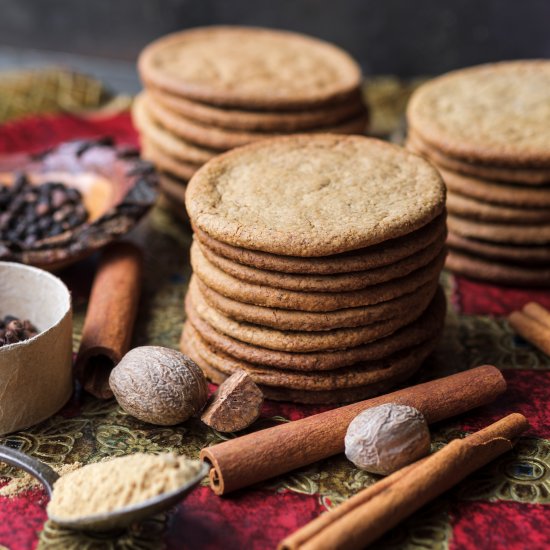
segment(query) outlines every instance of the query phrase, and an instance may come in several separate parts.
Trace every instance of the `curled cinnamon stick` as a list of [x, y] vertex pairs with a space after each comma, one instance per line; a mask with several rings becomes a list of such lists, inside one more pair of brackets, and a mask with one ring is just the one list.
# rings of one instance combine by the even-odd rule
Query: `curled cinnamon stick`
[[359, 549], [368, 545], [428, 502], [452, 487], [473, 472], [513, 447], [514, 440], [529, 427], [524, 415], [514, 413], [487, 427], [463, 439], [454, 440], [433, 455], [398, 471], [359, 493], [333, 510], [317, 518], [282, 541], [278, 550], [330, 550], [334, 548]]
[[343, 452], [345, 434], [349, 424], [354, 417], [367, 408], [390, 402], [404, 404], [414, 407], [422, 413], [429, 424], [467, 411], [492, 401], [506, 389], [506, 383], [498, 368], [487, 365], [408, 388], [388, 394], [335, 409], [292, 422], [287, 423], [232, 439], [202, 450], [200, 458], [211, 463], [210, 484], [215, 494], [222, 495]]
[[508, 321], [511, 327], [523, 338], [539, 349], [544, 353], [550, 356], [550, 325], [544, 324], [546, 310], [540, 311], [541, 305], [538, 309], [532, 307], [528, 309], [526, 305], [523, 311], [515, 311], [508, 316]]
[[539, 304], [535, 302], [528, 302], [523, 308], [523, 313], [524, 313], [533, 319], [546, 326], [550, 331], [550, 312], [546, 308]]
[[141, 291], [142, 253], [138, 247], [128, 242], [117, 242], [106, 247], [102, 255], [93, 284], [83, 329], [81, 342], [76, 363], [77, 375], [85, 390], [99, 398], [107, 399], [113, 396], [108, 383], [109, 373], [129, 349]]

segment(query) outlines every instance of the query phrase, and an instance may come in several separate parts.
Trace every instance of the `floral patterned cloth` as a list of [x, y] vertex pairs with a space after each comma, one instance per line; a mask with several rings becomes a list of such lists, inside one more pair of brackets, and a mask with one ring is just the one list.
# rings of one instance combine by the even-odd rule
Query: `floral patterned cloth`
[[[550, 414], [548, 406], [550, 383], [550, 360], [513, 334], [501, 316], [533, 298], [550, 308], [550, 293], [500, 288], [444, 275], [450, 306], [443, 341], [415, 382], [489, 362], [501, 367], [510, 387], [506, 394], [491, 405], [432, 427], [434, 448], [484, 426], [510, 412], [519, 411], [528, 417], [532, 427], [514, 449], [412, 516], [374, 546], [386, 549], [541, 549], [550, 547]], [[45, 520], [46, 492], [34, 486], [13, 497], [0, 497], [0, 549], [131, 549], [256, 549], [273, 548], [286, 535], [375, 481], [377, 477], [355, 469], [343, 456], [337, 456], [224, 498], [216, 497], [204, 483], [174, 510], [135, 526], [127, 532], [96, 535], [67, 531]], [[194, 419], [174, 428], [147, 426], [124, 413], [113, 401], [98, 401], [77, 390], [68, 405], [51, 419], [30, 429], [0, 438], [0, 443], [28, 453], [54, 466], [78, 462], [87, 463], [109, 456], [120, 456], [138, 451], [153, 453], [170, 450], [195, 458], [201, 448], [234, 436], [221, 435]], [[190, 273], [188, 259], [191, 231], [167, 212], [157, 207], [131, 237], [143, 245], [146, 255], [145, 281], [134, 345], [155, 344], [177, 348], [183, 320], [183, 298]], [[81, 117], [64, 114], [29, 118], [0, 127], [0, 152], [44, 149], [66, 139], [111, 135], [123, 143], [136, 144], [136, 136], [127, 113], [107, 116]], [[94, 258], [73, 266], [61, 274], [73, 292], [75, 312], [75, 350], [78, 345], [80, 330], [95, 266]], [[255, 429], [295, 419], [323, 410], [319, 407], [267, 402]], [[0, 486], [21, 474], [14, 469], [0, 466]]]

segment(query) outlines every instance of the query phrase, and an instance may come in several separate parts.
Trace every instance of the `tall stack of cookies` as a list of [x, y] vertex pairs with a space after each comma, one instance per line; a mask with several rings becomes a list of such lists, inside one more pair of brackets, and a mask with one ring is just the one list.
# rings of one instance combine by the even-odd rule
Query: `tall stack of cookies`
[[445, 258], [445, 187], [438, 172], [425, 160], [396, 146], [366, 137], [320, 134], [274, 138], [231, 151], [207, 163], [190, 181], [185, 202], [196, 236], [190, 253], [193, 273], [185, 303], [187, 315], [180, 348], [200, 365], [208, 377], [217, 383], [240, 368], [246, 370], [269, 398], [309, 403], [331, 403], [351, 401], [380, 393], [411, 376], [435, 347], [444, 321], [445, 300], [438, 283]]
[[448, 189], [447, 201], [449, 234], [448, 243], [450, 250], [446, 266], [454, 272], [475, 278], [497, 283], [528, 286], [550, 286], [550, 61], [534, 60], [490, 64], [453, 72], [435, 79], [420, 87], [410, 101], [407, 115], [409, 127], [408, 147], [430, 159], [440, 170]]
[[147, 46], [140, 55], [138, 67], [145, 90], [136, 100], [133, 109], [134, 121], [141, 135], [144, 157], [153, 162], [161, 172], [161, 188], [175, 205], [182, 205], [186, 183], [200, 166], [218, 154], [233, 148], [280, 134], [324, 132], [350, 134], [365, 132], [368, 114], [361, 93], [361, 71], [356, 62], [345, 52], [331, 44], [295, 33], [257, 28], [215, 26], [189, 30], [163, 37]]

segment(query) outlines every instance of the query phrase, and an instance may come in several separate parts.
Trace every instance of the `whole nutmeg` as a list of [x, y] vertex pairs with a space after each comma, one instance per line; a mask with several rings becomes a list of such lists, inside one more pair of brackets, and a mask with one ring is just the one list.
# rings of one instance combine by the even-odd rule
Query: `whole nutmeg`
[[387, 475], [413, 462], [429, 453], [431, 440], [428, 426], [422, 413], [413, 407], [391, 403], [369, 408], [358, 415], [349, 425], [345, 439], [345, 456], [358, 467], [372, 473]]
[[208, 393], [207, 382], [200, 368], [190, 359], [178, 351], [158, 346], [142, 346], [129, 351], [110, 373], [109, 385], [117, 401], [125, 412], [145, 422], [160, 425], [173, 425], [183, 422], [201, 410], [207, 401]]

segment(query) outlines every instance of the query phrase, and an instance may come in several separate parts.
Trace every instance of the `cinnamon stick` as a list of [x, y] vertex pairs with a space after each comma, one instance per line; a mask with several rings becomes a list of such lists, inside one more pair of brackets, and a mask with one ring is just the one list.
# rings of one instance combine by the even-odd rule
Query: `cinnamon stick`
[[510, 325], [520, 336], [546, 354], [550, 356], [550, 326], [547, 326], [531, 316], [521, 311], [515, 311], [508, 316], [508, 321]]
[[374, 398], [331, 410], [296, 421], [287, 423], [232, 439], [202, 450], [200, 458], [211, 463], [210, 484], [215, 494], [222, 495], [343, 452], [345, 435], [348, 425], [355, 416], [367, 408], [390, 402], [404, 404], [414, 407], [422, 413], [429, 424], [467, 411], [492, 401], [506, 389], [506, 383], [498, 368], [486, 365]]
[[449, 489], [473, 472], [513, 447], [514, 440], [529, 427], [524, 415], [514, 413], [483, 429], [463, 439], [456, 439], [434, 454], [395, 473], [359, 493], [335, 509], [319, 517], [281, 542], [278, 550], [330, 550], [334, 548], [359, 549], [368, 545], [428, 502]]
[[117, 242], [106, 247], [102, 255], [93, 284], [83, 329], [81, 342], [76, 363], [77, 374], [85, 390], [99, 398], [106, 399], [113, 397], [108, 382], [110, 372], [129, 349], [141, 291], [142, 253], [138, 247], [128, 242]]
[[549, 311], [541, 305], [535, 302], [528, 302], [523, 308], [523, 312], [530, 317], [545, 326], [550, 330], [550, 311]]

